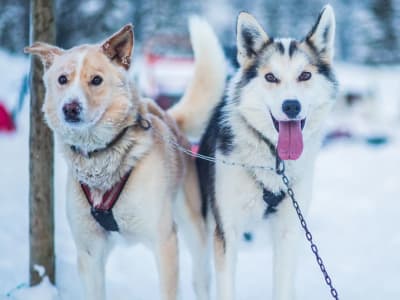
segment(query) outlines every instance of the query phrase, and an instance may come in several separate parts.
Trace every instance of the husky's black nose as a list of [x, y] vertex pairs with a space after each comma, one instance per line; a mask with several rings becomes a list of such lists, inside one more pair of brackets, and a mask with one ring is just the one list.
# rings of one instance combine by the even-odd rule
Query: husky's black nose
[[282, 105], [282, 109], [285, 114], [291, 119], [293, 119], [297, 117], [301, 110], [301, 105], [299, 101], [297, 100], [285, 100]]
[[65, 120], [68, 122], [78, 122], [81, 120], [80, 115], [82, 108], [80, 104], [80, 103], [75, 100], [73, 101], [65, 104], [62, 109], [65, 117]]

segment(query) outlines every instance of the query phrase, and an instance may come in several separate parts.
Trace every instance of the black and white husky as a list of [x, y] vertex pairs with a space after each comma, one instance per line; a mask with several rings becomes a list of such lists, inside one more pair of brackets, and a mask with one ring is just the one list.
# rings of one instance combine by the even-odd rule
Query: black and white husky
[[286, 38], [276, 39], [269, 37], [252, 15], [245, 13], [239, 14], [237, 25], [237, 56], [240, 68], [229, 84], [226, 95], [217, 108], [202, 138], [199, 153], [213, 157], [218, 161], [214, 164], [198, 158], [197, 163], [201, 186], [203, 205], [202, 213], [208, 223], [214, 244], [214, 251], [218, 300], [235, 299], [235, 270], [238, 240], [249, 223], [266, 219], [270, 223], [274, 243], [273, 300], [285, 300], [294, 299], [294, 286], [296, 241], [300, 235], [298, 220], [281, 179], [275, 172], [258, 169], [236, 167], [224, 164], [221, 160], [239, 162], [248, 166], [261, 165], [274, 168], [278, 156], [286, 162], [286, 171], [303, 211], [307, 211], [312, 189], [314, 161], [321, 143], [321, 126], [334, 102], [337, 86], [332, 66], [334, 48], [335, 20], [332, 6], [325, 6], [309, 34], [301, 41]]

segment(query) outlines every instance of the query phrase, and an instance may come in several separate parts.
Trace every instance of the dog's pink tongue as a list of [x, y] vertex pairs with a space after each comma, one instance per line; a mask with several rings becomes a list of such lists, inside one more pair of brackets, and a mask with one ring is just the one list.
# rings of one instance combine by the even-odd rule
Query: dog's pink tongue
[[279, 122], [279, 135], [277, 148], [279, 157], [283, 160], [297, 160], [301, 156], [303, 149], [303, 140], [301, 126], [301, 121], [289, 121], [285, 122]]

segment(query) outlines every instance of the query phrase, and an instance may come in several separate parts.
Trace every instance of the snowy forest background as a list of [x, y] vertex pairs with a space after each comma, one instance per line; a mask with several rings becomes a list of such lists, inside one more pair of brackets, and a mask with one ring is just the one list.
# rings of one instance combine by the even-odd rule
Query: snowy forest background
[[[337, 59], [346, 62], [373, 64], [391, 64], [400, 62], [400, 0], [394, 0], [291, 0], [270, 1], [262, 0], [243, 1], [239, 0], [137, 0], [56, 0], [57, 45], [68, 48], [81, 42], [91, 42], [100, 40], [108, 34], [115, 31], [124, 23], [131, 22], [135, 25], [135, 35], [139, 44], [157, 32], [164, 31], [181, 33], [187, 31], [187, 16], [191, 14], [204, 15], [218, 31], [226, 46], [230, 46], [234, 41], [235, 20], [238, 12], [245, 10], [254, 14], [263, 24], [270, 36], [290, 36], [300, 38], [307, 32], [323, 5], [330, 2], [335, 9], [337, 17]], [[20, 53], [29, 40], [29, 0], [0, 0], [0, 45], [7, 50]]]

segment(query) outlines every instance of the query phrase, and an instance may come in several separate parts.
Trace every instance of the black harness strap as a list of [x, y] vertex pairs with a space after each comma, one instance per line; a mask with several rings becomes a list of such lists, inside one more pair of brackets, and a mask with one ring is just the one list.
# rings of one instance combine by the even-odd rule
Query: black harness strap
[[101, 210], [94, 208], [96, 207], [91, 207], [91, 211], [90, 209], [91, 214], [96, 221], [107, 231], [114, 231], [118, 232], [119, 231], [119, 227], [114, 217], [112, 210]]
[[[250, 174], [254, 179], [263, 190], [263, 200], [267, 205], [267, 209], [265, 210], [264, 217], [267, 217], [268, 215], [277, 211], [277, 207], [282, 201], [286, 196], [285, 192], [281, 190], [281, 191], [276, 194], [265, 188], [264, 184], [256, 178], [255, 174]], [[280, 159], [278, 155], [275, 147], [271, 141], [255, 128], [242, 116], [243, 121], [250, 131], [255, 135], [267, 145], [273, 157], [275, 156], [277, 168], [280, 163]]]
[[263, 191], [263, 199], [267, 204], [267, 208], [264, 214], [264, 217], [267, 217], [269, 214], [274, 213], [277, 211], [277, 207], [285, 197], [287, 195], [281, 190], [279, 194], [275, 194], [268, 190], [264, 188]]

